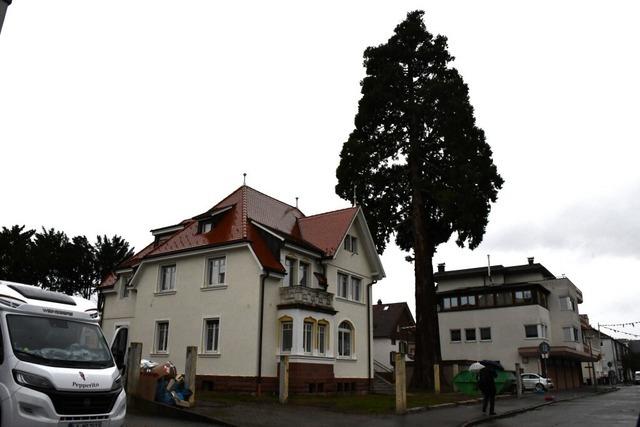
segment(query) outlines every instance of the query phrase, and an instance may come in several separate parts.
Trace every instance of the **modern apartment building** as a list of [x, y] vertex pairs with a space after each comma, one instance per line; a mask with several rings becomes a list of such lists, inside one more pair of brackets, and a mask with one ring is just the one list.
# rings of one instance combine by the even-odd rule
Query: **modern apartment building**
[[[578, 305], [583, 302], [582, 292], [566, 277], [557, 277], [542, 265], [529, 258], [527, 264], [514, 266], [499, 265], [449, 271], [441, 263], [434, 275], [439, 302], [439, 327], [442, 357], [443, 361], [470, 362], [484, 359], [499, 360], [507, 370], [513, 370], [518, 362], [524, 372], [533, 372], [551, 377], [555, 385], [560, 389], [579, 387], [583, 381], [581, 362], [592, 360], [582, 341]], [[546, 360], [541, 357], [538, 346], [543, 342], [550, 344], [550, 354]]]
[[154, 241], [116, 269], [101, 285], [102, 326], [107, 339], [122, 333], [122, 341], [143, 343], [143, 358], [161, 362], [172, 360], [180, 370], [184, 369], [186, 346], [198, 346], [197, 385], [208, 389], [244, 391], [276, 391], [279, 356], [290, 356], [290, 392], [366, 391], [373, 372], [371, 297], [371, 286], [385, 275], [361, 208], [353, 207], [306, 217], [299, 209], [243, 185], [207, 211], [176, 224], [152, 230]]

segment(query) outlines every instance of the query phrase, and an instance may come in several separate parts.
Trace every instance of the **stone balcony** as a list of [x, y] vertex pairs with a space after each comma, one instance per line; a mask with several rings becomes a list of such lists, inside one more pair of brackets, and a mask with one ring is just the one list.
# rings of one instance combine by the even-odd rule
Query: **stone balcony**
[[333, 306], [333, 294], [317, 288], [311, 288], [303, 286], [280, 287], [280, 303], [278, 309], [296, 308], [333, 314], [337, 313]]

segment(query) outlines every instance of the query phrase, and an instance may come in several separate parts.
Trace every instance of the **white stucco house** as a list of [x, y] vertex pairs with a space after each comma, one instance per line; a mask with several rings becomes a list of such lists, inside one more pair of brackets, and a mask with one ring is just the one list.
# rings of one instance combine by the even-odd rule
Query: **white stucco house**
[[407, 303], [403, 302], [397, 303], [389, 303], [385, 304], [380, 300], [373, 306], [373, 334], [374, 356], [374, 371], [384, 373], [393, 371], [391, 355], [396, 352], [401, 352], [400, 345], [403, 341], [407, 343], [407, 348], [409, 356], [409, 360], [412, 360], [415, 350], [415, 321]]
[[[566, 277], [558, 278], [530, 257], [527, 264], [514, 266], [495, 266], [446, 271], [444, 264], [440, 264], [434, 278], [437, 284], [439, 328], [442, 360], [462, 364], [482, 359], [499, 360], [507, 370], [515, 370], [515, 364], [519, 363], [524, 372], [538, 373], [550, 377], [558, 389], [579, 387], [583, 382], [581, 362], [589, 362], [592, 358], [581, 337], [581, 323], [578, 306], [583, 300], [582, 292]], [[550, 353], [546, 363], [539, 355], [539, 345], [543, 342], [550, 344]]]
[[117, 342], [142, 342], [143, 357], [159, 362], [170, 360], [184, 370], [186, 346], [198, 346], [197, 387], [225, 391], [276, 391], [279, 355], [288, 355], [290, 362], [290, 392], [367, 391], [372, 373], [372, 347], [371, 288], [385, 273], [361, 208], [354, 207], [308, 216], [295, 207], [277, 200], [247, 186], [242, 186], [207, 211], [173, 225], [152, 230], [153, 242], [118, 267], [101, 285], [102, 326], [108, 339], [119, 333]]

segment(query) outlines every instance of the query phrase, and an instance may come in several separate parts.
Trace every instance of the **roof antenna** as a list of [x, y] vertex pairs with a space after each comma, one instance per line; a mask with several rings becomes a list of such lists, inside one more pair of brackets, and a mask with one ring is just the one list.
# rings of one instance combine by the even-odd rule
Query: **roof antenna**
[[492, 283], [491, 274], [491, 267], [490, 258], [490, 254], [487, 254], [488, 264], [488, 274], [489, 282]]
[[357, 188], [355, 184], [353, 186], [353, 201], [352, 206], [356, 206], [357, 205], [356, 194], [356, 188]]
[[246, 185], [246, 179], [247, 173], [243, 173], [243, 186]]
[[295, 197], [296, 203], [295, 207], [298, 208], [298, 201], [299, 197], [295, 196], [297, 197]]

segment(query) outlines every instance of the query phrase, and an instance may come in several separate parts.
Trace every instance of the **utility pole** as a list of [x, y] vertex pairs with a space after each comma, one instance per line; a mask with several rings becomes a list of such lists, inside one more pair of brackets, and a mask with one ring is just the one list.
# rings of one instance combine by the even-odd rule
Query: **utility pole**
[[6, 12], [7, 8], [12, 2], [12, 0], [0, 0], [0, 32], [1, 32]]

